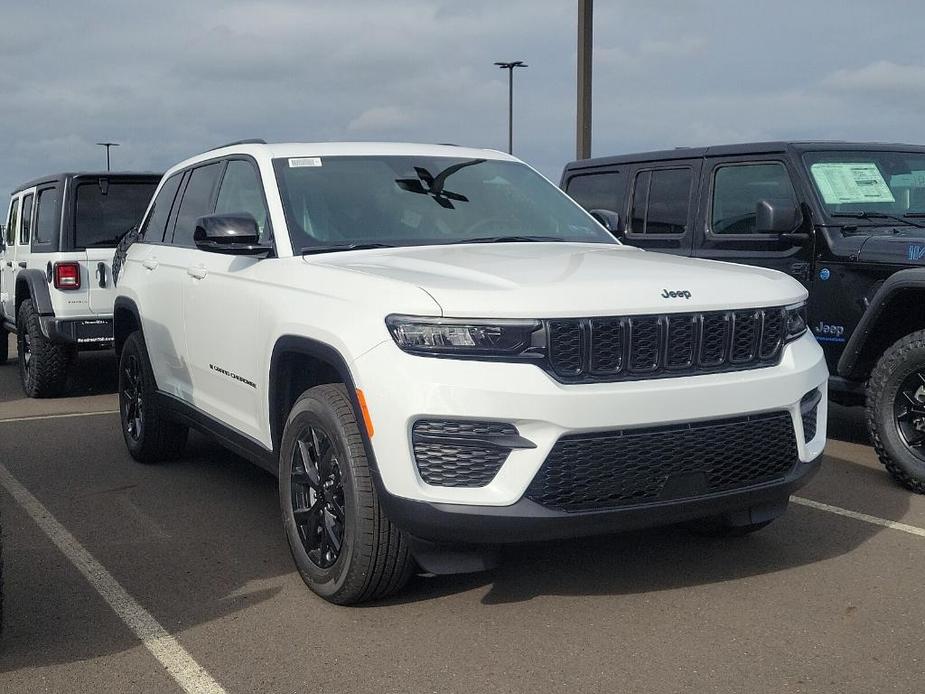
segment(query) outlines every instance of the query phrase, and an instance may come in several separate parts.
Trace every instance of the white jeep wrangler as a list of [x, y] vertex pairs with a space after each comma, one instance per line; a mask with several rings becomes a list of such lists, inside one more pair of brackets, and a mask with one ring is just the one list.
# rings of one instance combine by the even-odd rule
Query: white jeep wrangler
[[784, 512], [790, 495], [816, 471], [825, 442], [827, 371], [820, 347], [805, 327], [803, 286], [775, 271], [649, 253], [619, 244], [595, 220], [534, 170], [505, 153], [459, 147], [400, 144], [238, 144], [193, 157], [167, 172], [122, 267], [114, 313], [122, 429], [131, 456], [146, 463], [181, 455], [189, 425], [200, 428], [277, 475], [283, 524], [296, 565], [309, 587], [331, 602], [349, 603], [382, 597], [399, 589], [417, 567], [432, 573], [476, 570], [490, 565], [496, 545], [682, 522], [719, 534], [753, 532]]
[[13, 192], [0, 249], [0, 365], [8, 362], [8, 332], [16, 335], [20, 374], [24, 390], [29, 397], [47, 397], [61, 394], [66, 385], [69, 368], [79, 350], [112, 348], [112, 310], [114, 290], [111, 274], [112, 253], [122, 235], [139, 221], [160, 179], [159, 174], [102, 172], [53, 174], [24, 184]]

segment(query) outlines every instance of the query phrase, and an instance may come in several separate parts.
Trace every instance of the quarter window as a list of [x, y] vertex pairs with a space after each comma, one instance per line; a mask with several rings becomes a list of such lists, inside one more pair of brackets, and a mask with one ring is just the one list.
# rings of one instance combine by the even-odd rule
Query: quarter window
[[261, 238], [263, 240], [267, 226], [268, 212], [264, 201], [260, 179], [255, 168], [248, 160], [230, 160], [227, 166], [221, 184], [216, 203], [215, 214], [222, 214], [246, 213], [254, 217], [257, 223]]
[[605, 209], [622, 213], [617, 193], [619, 178], [617, 172], [610, 172], [598, 174], [589, 174], [572, 177], [568, 182], [567, 193], [586, 210], [599, 209]]
[[657, 234], [680, 235], [686, 231], [688, 221], [692, 175], [689, 168], [642, 171], [636, 175], [633, 192], [630, 230], [630, 234]]
[[19, 203], [19, 198], [12, 200], [6, 231], [6, 246], [12, 246], [15, 242], [16, 225], [18, 221]]
[[57, 188], [46, 188], [39, 191], [36, 215], [35, 236], [34, 240], [35, 244], [45, 244], [53, 241], [57, 231], [57, 209], [58, 193]]
[[186, 246], [192, 247], [196, 220], [201, 217], [211, 213], [210, 205], [215, 184], [222, 167], [221, 161], [193, 169], [182, 199], [178, 213], [172, 241], [173, 245]]
[[23, 198], [22, 217], [19, 241], [20, 246], [29, 244], [31, 236], [31, 220], [34, 195], [30, 194]]
[[151, 209], [140, 231], [141, 237], [150, 242], [160, 242], [164, 240], [166, 227], [183, 174], [181, 172], [173, 175], [166, 180], [155, 198]]
[[786, 168], [782, 163], [770, 163], [734, 165], [723, 166], [715, 170], [711, 217], [711, 231], [716, 234], [756, 234], [757, 219], [756, 206], [761, 200], [783, 199], [795, 201], [796, 197], [791, 180]]

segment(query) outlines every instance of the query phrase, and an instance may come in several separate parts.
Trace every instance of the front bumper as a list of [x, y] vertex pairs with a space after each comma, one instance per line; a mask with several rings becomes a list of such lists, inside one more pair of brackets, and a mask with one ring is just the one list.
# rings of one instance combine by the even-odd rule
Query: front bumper
[[[491, 507], [510, 507], [519, 502], [559, 438], [569, 434], [649, 427], [687, 422], [707, 421], [753, 414], [786, 411], [792, 418], [799, 462], [808, 464], [820, 456], [825, 445], [826, 397], [816, 411], [816, 434], [806, 443], [800, 409], [801, 398], [816, 387], [825, 392], [828, 373], [822, 350], [809, 333], [786, 347], [779, 365], [746, 371], [632, 382], [567, 385], [558, 383], [534, 365], [429, 358], [405, 354], [392, 341], [384, 342], [355, 360], [351, 366], [356, 386], [363, 390], [375, 430], [371, 443], [384, 493], [402, 499], [424, 503], [483, 507], [486, 514], [492, 513]], [[435, 418], [507, 422], [536, 447], [515, 449], [488, 485], [474, 488], [445, 487], [424, 483], [415, 464], [410, 435], [415, 420]]]
[[111, 348], [113, 344], [113, 321], [111, 317], [103, 318], [59, 319], [52, 316], [40, 316], [40, 327], [44, 336], [52, 343], [59, 344], [75, 345], [81, 348]]

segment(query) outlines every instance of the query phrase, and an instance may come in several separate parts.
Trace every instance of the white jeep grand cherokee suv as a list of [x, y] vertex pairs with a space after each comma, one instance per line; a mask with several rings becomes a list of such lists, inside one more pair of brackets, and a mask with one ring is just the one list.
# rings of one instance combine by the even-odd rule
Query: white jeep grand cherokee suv
[[779, 272], [649, 253], [616, 243], [596, 221], [539, 174], [515, 158], [495, 151], [409, 144], [263, 144], [250, 141], [209, 151], [168, 170], [144, 219], [139, 240], [128, 248], [115, 305], [115, 342], [120, 358], [120, 401], [125, 442], [134, 458], [147, 463], [180, 455], [189, 425], [200, 428], [277, 475], [283, 523], [296, 566], [311, 589], [332, 602], [349, 603], [382, 597], [400, 588], [416, 567], [435, 573], [478, 570], [492, 563], [491, 548], [505, 543], [610, 532], [642, 526], [695, 521], [703, 530], [726, 534], [757, 530], [785, 511], [790, 494], [816, 471], [825, 441], [827, 371], [821, 350], [804, 324], [805, 288]]

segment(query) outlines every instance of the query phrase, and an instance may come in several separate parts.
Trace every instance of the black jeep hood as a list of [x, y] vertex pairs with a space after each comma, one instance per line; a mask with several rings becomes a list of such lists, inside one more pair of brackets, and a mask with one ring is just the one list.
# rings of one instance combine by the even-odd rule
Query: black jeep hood
[[879, 234], [872, 234], [866, 237], [859, 251], [858, 258], [861, 262], [907, 265], [925, 265], [925, 229], [911, 227], [906, 229], [898, 228], [895, 233]]

